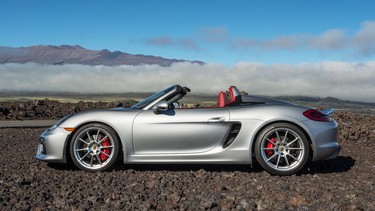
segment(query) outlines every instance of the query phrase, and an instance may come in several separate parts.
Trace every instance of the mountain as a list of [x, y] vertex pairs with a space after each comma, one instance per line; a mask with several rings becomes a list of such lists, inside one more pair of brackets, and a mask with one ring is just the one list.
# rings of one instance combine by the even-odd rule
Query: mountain
[[368, 113], [375, 114], [375, 103], [350, 101], [338, 99], [333, 97], [320, 98], [320, 97], [298, 96], [279, 96], [274, 98], [294, 103], [300, 105], [317, 108], [333, 108], [339, 110], [345, 110], [358, 112], [363, 113]]
[[180, 62], [188, 62], [201, 64], [205, 64], [200, 61], [192, 61], [173, 59], [168, 59], [156, 56], [144, 55], [137, 54], [137, 55], [116, 51], [112, 52], [108, 50], [89, 50], [77, 45], [74, 46], [68, 45], [55, 46], [51, 45], [40, 45], [34, 46], [16, 48], [10, 47], [0, 47], [0, 64], [9, 63], [25, 63], [32, 62], [42, 64], [60, 65], [65, 64], [103, 65], [109, 66], [124, 65], [156, 64], [162, 66], [169, 66], [173, 63]]

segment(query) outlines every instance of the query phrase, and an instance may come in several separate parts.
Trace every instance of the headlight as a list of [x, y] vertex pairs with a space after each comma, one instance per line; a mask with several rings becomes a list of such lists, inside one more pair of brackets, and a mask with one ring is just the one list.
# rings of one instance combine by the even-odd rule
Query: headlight
[[68, 115], [64, 117], [57, 122], [52, 126], [48, 129], [52, 130], [58, 127], [65, 121], [74, 114], [69, 114], [71, 115]]

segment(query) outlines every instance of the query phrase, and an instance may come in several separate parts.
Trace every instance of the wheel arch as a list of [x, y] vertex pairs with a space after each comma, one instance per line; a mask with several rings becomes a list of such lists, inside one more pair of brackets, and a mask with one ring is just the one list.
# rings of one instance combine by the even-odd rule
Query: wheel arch
[[251, 144], [251, 152], [252, 158], [255, 154], [255, 143], [262, 131], [267, 127], [273, 124], [281, 123], [285, 123], [290, 124], [296, 127], [302, 131], [306, 137], [309, 144], [309, 149], [311, 153], [309, 153], [309, 158], [308, 162], [310, 162], [312, 159], [314, 155], [314, 148], [311, 136], [310, 135], [305, 128], [298, 124], [292, 121], [284, 120], [274, 120], [276, 121], [272, 121], [268, 122], [260, 127], [261, 128], [258, 128], [255, 134], [252, 139]]
[[124, 152], [123, 147], [122, 141], [119, 135], [117, 130], [112, 126], [104, 122], [96, 121], [88, 121], [90, 122], [85, 122], [79, 125], [70, 133], [65, 142], [64, 149], [64, 155], [63, 155], [67, 163], [69, 163], [69, 164], [73, 162], [71, 158], [70, 151], [69, 147], [72, 140], [72, 139], [77, 131], [81, 128], [89, 124], [101, 124], [106, 126], [110, 128], [115, 132], [116, 136], [119, 141], [120, 150], [119, 153], [118, 160], [123, 161]]

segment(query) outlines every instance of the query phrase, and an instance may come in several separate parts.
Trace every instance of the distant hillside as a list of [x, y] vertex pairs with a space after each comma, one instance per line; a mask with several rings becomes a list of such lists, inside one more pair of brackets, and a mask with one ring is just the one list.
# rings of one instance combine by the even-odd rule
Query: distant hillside
[[333, 108], [338, 110], [342, 110], [357, 111], [363, 113], [370, 113], [374, 114], [375, 112], [375, 103], [359, 102], [343, 100], [332, 97], [321, 98], [319, 97], [297, 96], [278, 96], [280, 97], [275, 97], [275, 98], [286, 101], [301, 105], [318, 108], [316, 107], [322, 107]]
[[6, 47], [0, 47], [0, 64], [9, 63], [25, 63], [32, 62], [42, 64], [49, 64], [53, 65], [70, 64], [99, 65], [115, 66], [118, 65], [129, 65], [152, 64], [156, 64], [162, 66], [169, 66], [173, 63], [178, 62], [189, 62], [203, 64], [201, 61], [192, 61], [173, 59], [168, 59], [156, 56], [142, 55], [139, 54], [135, 55], [117, 51], [112, 52], [108, 50], [89, 50], [77, 45], [73, 46], [69, 45], [54, 46], [50, 45], [37, 45], [39, 46], [22, 47], [18, 48]]
[[[104, 102], [129, 102], [134, 103], [149, 96], [154, 93], [145, 93], [141, 92], [133, 93], [103, 93], [87, 94], [81, 93], [59, 92], [0, 92], [0, 102], [27, 101], [41, 99], [45, 99], [56, 100], [62, 102], [77, 102], [81, 101]], [[323, 108], [332, 108], [335, 110], [348, 111], [375, 115], [375, 103], [358, 102], [342, 100], [331, 97], [324, 98], [304, 96], [279, 96], [274, 98], [286, 101], [303, 106], [322, 109]], [[208, 106], [212, 106], [216, 105], [217, 99], [217, 95], [196, 94], [198, 95], [189, 94], [180, 102], [184, 104], [194, 105], [198, 104]]]

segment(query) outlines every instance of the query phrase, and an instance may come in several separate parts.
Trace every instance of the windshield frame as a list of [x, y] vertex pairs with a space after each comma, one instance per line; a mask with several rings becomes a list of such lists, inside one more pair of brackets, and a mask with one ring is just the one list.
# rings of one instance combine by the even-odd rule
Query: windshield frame
[[136, 109], [140, 109], [147, 110], [153, 106], [155, 104], [166, 97], [170, 95], [178, 90], [179, 85], [174, 85], [172, 86], [167, 88], [150, 96], [143, 100], [132, 106], [131, 107], [131, 108]]

